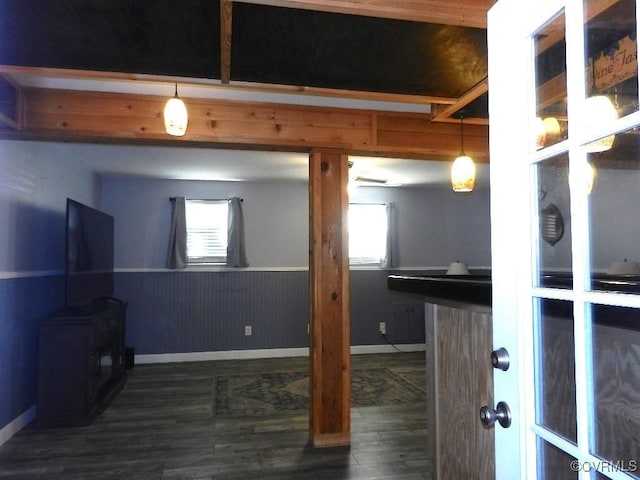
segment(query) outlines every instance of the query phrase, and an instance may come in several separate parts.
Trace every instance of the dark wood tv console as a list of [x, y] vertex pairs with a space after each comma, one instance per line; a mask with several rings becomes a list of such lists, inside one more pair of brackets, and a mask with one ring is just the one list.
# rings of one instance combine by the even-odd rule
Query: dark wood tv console
[[126, 382], [124, 334], [126, 303], [116, 299], [110, 298], [95, 302], [85, 308], [65, 308], [42, 320], [39, 329], [39, 352], [38, 397], [36, 425], [42, 427], [81, 426], [90, 424], [95, 417], [104, 411]]

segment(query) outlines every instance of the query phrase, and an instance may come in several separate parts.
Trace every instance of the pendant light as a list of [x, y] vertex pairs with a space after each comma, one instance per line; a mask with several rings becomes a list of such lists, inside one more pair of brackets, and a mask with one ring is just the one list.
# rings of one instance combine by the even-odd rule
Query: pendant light
[[536, 148], [540, 149], [553, 143], [557, 143], [560, 139], [561, 131], [560, 123], [556, 117], [551, 116], [543, 118], [541, 117], [536, 117]]
[[581, 167], [574, 167], [569, 171], [568, 180], [570, 188], [578, 188], [584, 191], [588, 196], [592, 192], [596, 176], [596, 169], [591, 163], [587, 162]]
[[177, 82], [175, 85], [175, 96], [167, 101], [164, 110], [164, 119], [166, 132], [170, 135], [177, 136], [181, 136], [185, 135], [188, 123], [188, 115], [186, 107], [183, 101], [178, 97], [177, 86]]
[[[586, 99], [586, 126], [587, 130], [599, 129], [601, 125], [605, 125], [618, 118], [617, 112], [609, 97], [602, 95], [594, 95]], [[591, 153], [603, 152], [612, 148], [615, 139], [615, 135], [608, 136], [591, 142], [586, 145], [586, 152]]]
[[[598, 129], [609, 124], [618, 118], [617, 110], [607, 95], [597, 94], [596, 83], [596, 72], [595, 59], [593, 59], [591, 66], [592, 79], [591, 94], [586, 100], [585, 107], [585, 118], [586, 124], [585, 126], [587, 131]], [[586, 152], [591, 153], [603, 152], [612, 148], [615, 139], [615, 135], [611, 135], [591, 142], [586, 145]]]
[[464, 113], [461, 111], [459, 115], [460, 121], [461, 154], [454, 160], [451, 170], [451, 179], [452, 187], [454, 192], [469, 192], [473, 191], [475, 180], [475, 165], [471, 157], [467, 156], [464, 152], [463, 141], [463, 123]]

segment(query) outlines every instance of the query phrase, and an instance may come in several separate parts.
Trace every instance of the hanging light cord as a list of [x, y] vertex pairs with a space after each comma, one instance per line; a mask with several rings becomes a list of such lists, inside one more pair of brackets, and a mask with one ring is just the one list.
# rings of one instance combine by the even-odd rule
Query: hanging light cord
[[175, 98], [178, 98], [177, 83], [176, 81], [175, 86]]
[[460, 132], [461, 154], [459, 155], [463, 156], [465, 155], [464, 151], [463, 140], [463, 121], [464, 115], [462, 114], [460, 114], [460, 126], [461, 124]]

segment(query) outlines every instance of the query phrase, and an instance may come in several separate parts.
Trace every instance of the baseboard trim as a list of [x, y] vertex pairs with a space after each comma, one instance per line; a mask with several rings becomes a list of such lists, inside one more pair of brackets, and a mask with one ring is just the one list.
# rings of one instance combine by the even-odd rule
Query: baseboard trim
[[0, 446], [7, 442], [9, 440], [17, 433], [36, 418], [36, 405], [33, 405], [7, 425], [0, 429]]
[[[156, 354], [141, 354], [135, 355], [135, 364], [173, 363], [221, 360], [235, 360], [269, 358], [297, 357], [309, 355], [309, 349], [306, 347], [302, 348], [274, 349], [240, 350], [176, 353]], [[387, 345], [369, 345], [351, 346], [351, 354], [395, 353], [425, 351], [425, 344], [401, 344], [396, 346], [385, 344]]]
[[399, 344], [393, 345], [389, 344], [379, 345], [367, 345], [351, 346], [351, 354], [364, 354], [387, 353], [406, 353], [424, 351], [426, 350], [426, 345], [423, 343], [419, 344]]
[[197, 352], [154, 354], [145, 354], [135, 355], [135, 364], [141, 364], [166, 363], [191, 362], [218, 360], [226, 360], [249, 359], [268, 358], [291, 357], [308, 355], [308, 348], [293, 348], [289, 349], [271, 349], [249, 350], [235, 350], [219, 351]]

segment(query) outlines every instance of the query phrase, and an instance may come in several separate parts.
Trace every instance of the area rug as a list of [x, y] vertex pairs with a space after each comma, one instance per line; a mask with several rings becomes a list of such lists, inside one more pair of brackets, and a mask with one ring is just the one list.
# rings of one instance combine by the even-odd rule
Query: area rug
[[[293, 371], [255, 374], [221, 375], [215, 377], [214, 390], [214, 411], [216, 416], [255, 415], [267, 415], [273, 413], [296, 413], [308, 410], [308, 371]], [[352, 371], [351, 380], [351, 399], [353, 407], [381, 405], [414, 404], [426, 401], [424, 391], [389, 368], [367, 368]]]

